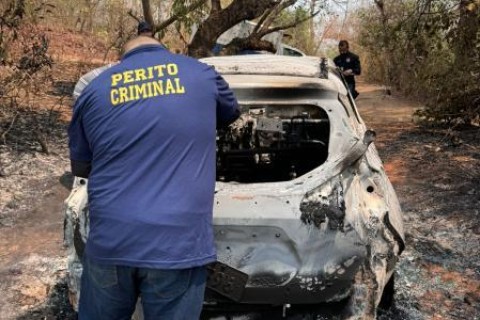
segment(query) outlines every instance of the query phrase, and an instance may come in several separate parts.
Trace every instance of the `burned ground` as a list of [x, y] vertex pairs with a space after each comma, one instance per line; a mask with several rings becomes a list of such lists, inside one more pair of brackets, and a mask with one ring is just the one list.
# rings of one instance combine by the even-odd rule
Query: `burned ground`
[[[477, 126], [453, 131], [446, 128], [434, 128], [417, 124], [412, 121], [412, 114], [417, 105], [400, 97], [385, 95], [380, 87], [360, 85], [358, 102], [360, 112], [366, 122], [377, 134], [376, 144], [388, 174], [398, 194], [405, 215], [406, 247], [395, 272], [396, 302], [393, 309], [382, 313], [380, 319], [475, 319], [480, 317], [480, 258], [478, 254], [480, 243], [480, 132]], [[68, 64], [54, 65], [54, 74], [58, 75], [50, 92], [45, 98], [45, 105], [62, 101], [58, 107], [20, 113], [12, 127], [10, 110], [4, 105], [0, 110], [0, 127], [2, 131], [11, 127], [0, 144], [0, 289], [3, 293], [0, 297], [0, 319], [74, 319], [75, 315], [69, 306], [65, 287], [66, 257], [63, 247], [63, 200], [67, 197], [70, 179], [66, 135], [66, 130], [70, 101], [68, 95], [78, 74], [90, 67]], [[42, 132], [49, 151], [46, 155], [32, 127], [45, 124]]]
[[480, 132], [478, 127], [466, 127], [453, 131], [446, 128], [436, 128], [414, 124], [411, 116], [415, 105], [399, 97], [385, 96], [381, 90], [368, 92], [368, 87], [364, 87], [365, 92], [358, 102], [362, 114], [368, 125], [377, 131], [377, 145], [385, 167], [400, 199], [404, 213], [406, 236], [406, 247], [396, 271], [396, 305], [392, 312], [387, 314], [385, 319], [391, 319], [397, 311], [402, 315], [399, 319], [477, 319], [480, 315], [480, 258], [478, 254], [480, 235], [479, 209], [480, 199], [480, 151], [479, 147]]

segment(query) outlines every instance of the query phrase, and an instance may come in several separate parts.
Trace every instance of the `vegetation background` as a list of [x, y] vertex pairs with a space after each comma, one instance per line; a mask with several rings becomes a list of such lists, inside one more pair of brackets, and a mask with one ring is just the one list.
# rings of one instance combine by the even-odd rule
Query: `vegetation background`
[[[479, 124], [480, 104], [480, 6], [480, 0], [375, 0], [371, 1], [325, 0], [168, 0], [84, 0], [80, 1], [58, 0], [5, 0], [0, 3], [0, 77], [2, 105], [16, 103], [19, 87], [25, 93], [40, 92], [35, 83], [44, 83], [38, 77], [47, 77], [53, 63], [73, 58], [60, 51], [48, 49], [52, 46], [68, 48], [68, 37], [62, 45], [49, 43], [48, 33], [61, 31], [90, 36], [97, 40], [91, 60], [83, 63], [101, 62], [117, 58], [124, 43], [135, 34], [137, 22], [145, 19], [155, 26], [156, 35], [170, 50], [198, 57], [210, 55], [217, 37], [232, 26], [246, 19], [258, 21], [258, 28], [246, 39], [233, 39], [228, 52], [235, 52], [245, 47], [251, 47], [273, 51], [271, 45], [261, 41], [261, 37], [269, 32], [284, 30], [284, 42], [299, 48], [310, 55], [328, 55], [331, 59], [336, 53], [336, 42], [342, 38], [350, 40], [352, 49], [362, 57], [365, 79], [385, 85], [388, 91], [395, 90], [422, 101], [426, 107], [417, 113], [420, 119], [433, 123], [452, 126]], [[5, 140], [8, 126], [0, 132]]]

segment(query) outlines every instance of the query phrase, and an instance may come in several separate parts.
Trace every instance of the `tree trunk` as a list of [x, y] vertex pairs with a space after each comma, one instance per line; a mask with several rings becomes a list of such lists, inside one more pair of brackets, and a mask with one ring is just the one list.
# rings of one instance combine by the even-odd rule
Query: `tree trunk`
[[480, 10], [479, 5], [475, 1], [469, 0], [462, 0], [460, 4], [460, 17], [459, 19], [457, 36], [455, 40], [456, 58], [456, 63], [461, 70], [469, 70], [469, 65], [476, 62], [478, 58], [478, 49], [476, 46], [475, 35], [479, 34], [480, 30]]
[[278, 1], [268, 0], [236, 0], [226, 8], [220, 11], [212, 13], [199, 27], [188, 48], [188, 55], [195, 57], [203, 57], [211, 55], [211, 51], [215, 44], [216, 39], [225, 31], [244, 20], [250, 20], [260, 16], [268, 9], [276, 5]]
[[155, 26], [155, 22], [154, 21], [150, 4], [150, 0], [142, 0], [142, 4], [144, 17], [145, 21], [149, 23], [151, 27]]

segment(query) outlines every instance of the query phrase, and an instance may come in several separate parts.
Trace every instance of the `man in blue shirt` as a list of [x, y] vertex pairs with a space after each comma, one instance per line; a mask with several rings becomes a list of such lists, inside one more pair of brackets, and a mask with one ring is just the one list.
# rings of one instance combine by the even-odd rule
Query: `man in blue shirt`
[[79, 311], [79, 319], [130, 319], [138, 297], [141, 296], [145, 319], [194, 319], [200, 316], [206, 279], [205, 265], [216, 260], [212, 226], [212, 215], [215, 175], [216, 127], [228, 125], [239, 116], [238, 104], [227, 83], [214, 69], [189, 57], [172, 54], [151, 37], [139, 36], [126, 45], [126, 52], [119, 63], [103, 71], [83, 89], [75, 104], [69, 131], [70, 155], [73, 175], [89, 178], [88, 184], [90, 231], [84, 254]]
[[340, 54], [334, 58], [334, 62], [336, 66], [340, 69], [344, 77], [348, 87], [348, 89], [354, 99], [359, 95], [358, 91], [356, 89], [355, 76], [361, 75], [361, 68], [359, 56], [349, 51], [349, 44], [347, 40], [341, 40], [338, 47]]

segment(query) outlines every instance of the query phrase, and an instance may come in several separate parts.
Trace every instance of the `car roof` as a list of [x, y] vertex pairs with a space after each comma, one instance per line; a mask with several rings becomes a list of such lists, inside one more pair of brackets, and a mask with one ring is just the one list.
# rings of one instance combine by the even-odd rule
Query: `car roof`
[[323, 76], [321, 70], [321, 58], [317, 57], [297, 57], [274, 55], [245, 55], [243, 56], [227, 56], [213, 57], [201, 59], [201, 61], [214, 67], [228, 82], [234, 88], [301, 88], [316, 89], [340, 92], [346, 94], [346, 90], [339, 77], [332, 72], [332, 65], [330, 65], [329, 72], [327, 77]]

